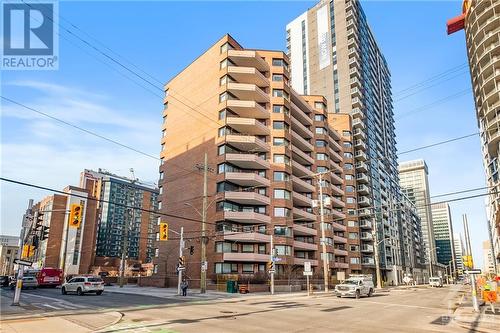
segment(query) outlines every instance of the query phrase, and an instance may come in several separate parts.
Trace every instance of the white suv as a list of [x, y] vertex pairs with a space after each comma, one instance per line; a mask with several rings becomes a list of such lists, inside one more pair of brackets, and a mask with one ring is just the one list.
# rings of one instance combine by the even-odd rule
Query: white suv
[[75, 292], [79, 295], [83, 295], [85, 293], [95, 293], [100, 296], [104, 290], [104, 283], [101, 277], [95, 276], [75, 276], [70, 280], [62, 285], [61, 293], [65, 295], [69, 292]]

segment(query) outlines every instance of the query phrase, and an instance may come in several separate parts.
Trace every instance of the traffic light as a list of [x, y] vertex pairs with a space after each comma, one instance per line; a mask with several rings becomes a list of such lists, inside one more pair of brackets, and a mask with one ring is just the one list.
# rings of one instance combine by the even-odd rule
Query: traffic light
[[34, 225], [32, 229], [36, 232], [40, 231], [43, 225], [43, 217], [44, 213], [39, 211], [36, 211], [34, 215]]
[[164, 222], [161, 222], [160, 224], [159, 233], [159, 237], [160, 241], [164, 241], [168, 240], [168, 223]]
[[190, 255], [193, 255], [194, 253], [194, 246], [190, 246]]
[[49, 235], [49, 227], [45, 226], [42, 226], [41, 232], [40, 235], [40, 241], [42, 241], [48, 239]]
[[82, 214], [83, 208], [81, 204], [72, 204], [70, 210], [69, 221], [69, 225], [70, 227], [79, 228], [82, 221]]
[[184, 257], [182, 256], [179, 257], [178, 266], [180, 267], [184, 267], [185, 263]]
[[34, 255], [35, 251], [35, 247], [31, 245], [24, 245], [23, 248], [22, 254], [22, 258], [29, 258]]

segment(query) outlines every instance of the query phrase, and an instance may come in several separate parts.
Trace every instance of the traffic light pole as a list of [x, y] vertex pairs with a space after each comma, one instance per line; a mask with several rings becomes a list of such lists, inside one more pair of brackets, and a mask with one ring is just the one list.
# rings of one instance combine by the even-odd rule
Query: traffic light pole
[[203, 196], [202, 219], [202, 230], [201, 253], [201, 259], [202, 263], [201, 272], [201, 278], [200, 293], [206, 293], [206, 286], [207, 288], [206, 279], [206, 273], [207, 267], [206, 260], [207, 262], [206, 253], [206, 241], [207, 243], [206, 234], [206, 227], [207, 211], [208, 207], [207, 203], [208, 189], [208, 157], [206, 151], [204, 156], [203, 175]]
[[271, 234], [270, 245], [271, 250], [270, 253], [271, 264], [270, 279], [270, 289], [271, 295], [274, 295], [274, 264], [273, 266], [274, 260], [274, 251], [273, 238], [273, 234]]
[[325, 292], [329, 292], [328, 279], [328, 273], [329, 269], [328, 266], [329, 258], [327, 257], [326, 244], [325, 228], [324, 221], [324, 209], [323, 196], [322, 183], [323, 185], [322, 173], [319, 173], [319, 194], [320, 210], [321, 232], [322, 242], [321, 240], [322, 245], [323, 263], [323, 270], [324, 284]]
[[[472, 248], [470, 238], [469, 227], [467, 217], [464, 213], [463, 218], [464, 227], [466, 246], [466, 251], [468, 256], [470, 256], [472, 262], [472, 266], [471, 269], [475, 268], [474, 267], [472, 257]], [[470, 274], [471, 282], [471, 291], [472, 301], [474, 312], [479, 312], [479, 307], [477, 298], [477, 294], [476, 281], [475, 274]]]
[[[25, 233], [28, 226], [29, 217], [32, 216], [33, 199], [30, 199], [29, 201], [27, 210], [23, 217], [22, 225], [20, 235], [20, 245], [19, 258], [22, 259], [22, 255], [24, 244]], [[20, 306], [19, 301], [22, 288], [22, 282], [24, 271], [24, 266], [18, 264], [18, 269], [16, 285], [12, 306]]]
[[[181, 227], [180, 233], [179, 252], [179, 258], [182, 258], [183, 254], [184, 243], [183, 236], [183, 227]], [[178, 296], [182, 295], [181, 294], [181, 290], [182, 274], [183, 271], [179, 264], [178, 275]]]
[[[128, 233], [130, 224], [128, 220], [128, 218], [125, 222], [124, 230], [123, 234], [123, 238], [122, 253], [121, 258], [120, 273], [120, 277], [119, 288], [123, 288], [125, 276], [126, 262], [126, 258], [128, 250]], [[133, 209], [132, 208], [131, 217], [132, 222], [135, 221], [135, 210]]]

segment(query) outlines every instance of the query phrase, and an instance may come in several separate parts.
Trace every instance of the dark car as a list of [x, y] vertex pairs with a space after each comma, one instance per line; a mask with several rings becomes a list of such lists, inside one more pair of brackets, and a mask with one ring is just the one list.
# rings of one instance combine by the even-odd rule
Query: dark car
[[5, 287], [9, 286], [9, 280], [10, 282], [9, 276], [0, 276], [0, 287]]

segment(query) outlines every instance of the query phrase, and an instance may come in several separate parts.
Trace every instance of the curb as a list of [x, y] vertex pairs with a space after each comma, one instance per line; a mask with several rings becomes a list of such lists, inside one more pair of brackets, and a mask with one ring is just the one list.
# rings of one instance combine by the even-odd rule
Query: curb
[[[100, 327], [93, 329], [93, 331], [99, 331], [104, 329], [110, 326], [116, 325], [117, 323], [121, 321], [124, 316], [124, 315], [122, 312], [116, 311], [114, 313], [118, 314], [117, 319], [116, 319], [112, 322], [110, 324], [104, 325]], [[105, 313], [108, 314], [112, 314], [110, 313]]]

